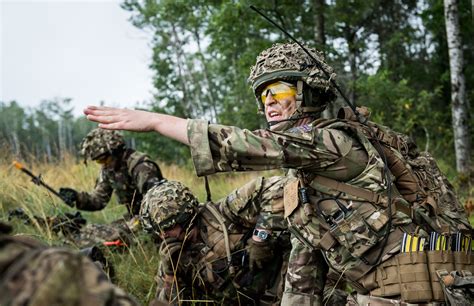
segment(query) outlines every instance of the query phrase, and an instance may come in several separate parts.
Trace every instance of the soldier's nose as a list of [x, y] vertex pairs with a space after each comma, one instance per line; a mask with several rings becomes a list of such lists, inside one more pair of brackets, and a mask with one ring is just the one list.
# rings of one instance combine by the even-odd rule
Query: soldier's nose
[[266, 98], [265, 101], [265, 107], [269, 107], [268, 106], [276, 103], [277, 101], [273, 96], [271, 93], [269, 93]]

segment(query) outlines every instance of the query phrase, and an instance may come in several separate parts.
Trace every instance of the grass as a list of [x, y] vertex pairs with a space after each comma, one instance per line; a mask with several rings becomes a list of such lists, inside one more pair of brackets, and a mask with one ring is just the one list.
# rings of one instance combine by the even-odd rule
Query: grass
[[[6, 221], [9, 210], [16, 208], [21, 208], [30, 216], [34, 215], [44, 217], [75, 211], [42, 187], [33, 184], [28, 176], [13, 167], [12, 163], [13, 157], [0, 153], [0, 220]], [[157, 247], [149, 236], [144, 233], [138, 233], [137, 243], [121, 251], [110, 249], [106, 250], [106, 255], [111, 261], [114, 267], [116, 276], [113, 281], [119, 286], [136, 297], [142, 303], [146, 305], [153, 299], [156, 290], [154, 278], [159, 262]], [[90, 163], [86, 166], [80, 161], [70, 156], [54, 164], [41, 162], [35, 162], [25, 165], [36, 174], [41, 174], [44, 181], [56, 189], [60, 187], [69, 187], [87, 192], [92, 190], [99, 171], [99, 166], [94, 163]], [[275, 175], [279, 172], [274, 171], [270, 173], [260, 173], [256, 172], [223, 174], [212, 175], [209, 179], [213, 199], [216, 200], [223, 197], [234, 189], [243, 185], [253, 178], [259, 175]], [[171, 180], [180, 181], [190, 188], [201, 201], [205, 201], [206, 195], [203, 178], [198, 178], [192, 169], [158, 162], [165, 177]], [[42, 227], [37, 222], [27, 226], [20, 220], [15, 219], [8, 223], [14, 225], [14, 234], [23, 233], [34, 236], [50, 245], [64, 245], [64, 237], [53, 234], [50, 229]], [[104, 210], [93, 212], [81, 212], [89, 223], [109, 223], [122, 217], [126, 210], [123, 205], [119, 205], [114, 197]], [[474, 215], [469, 219], [474, 225]]]
[[[6, 221], [9, 211], [16, 208], [21, 208], [31, 217], [35, 215], [43, 218], [56, 215], [75, 211], [43, 187], [33, 184], [30, 178], [12, 165], [13, 158], [3, 154], [0, 158], [0, 220]], [[116, 276], [113, 281], [119, 286], [136, 297], [143, 304], [148, 304], [155, 295], [155, 283], [154, 278], [159, 262], [157, 246], [153, 242], [145, 233], [138, 233], [137, 243], [121, 251], [110, 249], [106, 251], [106, 257], [110, 259], [114, 267]], [[24, 165], [36, 175], [40, 174], [44, 181], [52, 187], [57, 190], [61, 187], [69, 187], [82, 191], [92, 191], [99, 171], [99, 166], [94, 163], [90, 163], [86, 166], [80, 161], [70, 156], [56, 163], [33, 162]], [[192, 169], [158, 162], [165, 177], [171, 180], [180, 181], [190, 188], [201, 201], [205, 201], [206, 195], [203, 178], [198, 178]], [[266, 174], [254, 172], [248, 173], [218, 174], [209, 178], [210, 187], [212, 192], [212, 198], [216, 200], [226, 195], [236, 188], [243, 185], [256, 176]], [[9, 223], [14, 226], [14, 234], [27, 234], [35, 237], [49, 245], [64, 245], [64, 237], [56, 235], [48, 228], [44, 228], [36, 222], [30, 225], [26, 225], [21, 220], [13, 219]], [[117, 203], [113, 196], [111, 201], [103, 210], [95, 212], [81, 212], [82, 216], [90, 223], [108, 223], [121, 218], [126, 211], [125, 207]]]

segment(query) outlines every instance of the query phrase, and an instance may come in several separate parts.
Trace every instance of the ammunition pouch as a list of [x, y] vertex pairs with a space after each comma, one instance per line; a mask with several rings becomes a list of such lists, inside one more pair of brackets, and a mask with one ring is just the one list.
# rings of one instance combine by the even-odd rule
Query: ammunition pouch
[[347, 215], [339, 221], [334, 220], [334, 224], [330, 230], [331, 234], [338, 242], [352, 253], [354, 257], [360, 258], [379, 241], [384, 238], [382, 229], [389, 219], [383, 212], [375, 210], [368, 218], [364, 217], [359, 210], [353, 210], [348, 217]]
[[427, 251], [428, 264], [428, 268], [430, 275], [432, 292], [434, 301], [444, 301], [445, 297], [440, 283], [437, 275], [437, 271], [442, 270], [452, 271], [455, 269], [453, 252], [449, 251]]
[[409, 252], [407, 253], [400, 253], [378, 266], [374, 271], [363, 277], [360, 281], [363, 287], [370, 290], [370, 295], [381, 297], [400, 296], [402, 301], [412, 303], [432, 301], [432, 294], [430, 280], [430, 275], [428, 269], [428, 260], [425, 252]]
[[[460, 251], [462, 252], [453, 252], [454, 260], [455, 270], [460, 271], [464, 270], [471, 271], [474, 275], [474, 254], [471, 252], [468, 253]], [[447, 270], [450, 271], [452, 270]]]
[[[413, 303], [420, 302], [444, 302], [446, 299], [446, 287], [443, 282], [440, 282], [440, 275], [446, 276], [450, 270], [452, 274], [468, 274], [472, 275], [474, 268], [474, 256], [465, 252], [439, 251], [421, 251], [419, 252], [412, 252], [400, 253], [376, 267], [373, 271], [361, 278], [358, 282], [359, 286], [366, 290], [357, 290], [364, 294], [370, 293], [371, 296], [382, 297], [395, 297], [399, 296], [403, 302]], [[443, 275], [442, 271], [447, 271]], [[474, 284], [470, 289], [474, 288]]]

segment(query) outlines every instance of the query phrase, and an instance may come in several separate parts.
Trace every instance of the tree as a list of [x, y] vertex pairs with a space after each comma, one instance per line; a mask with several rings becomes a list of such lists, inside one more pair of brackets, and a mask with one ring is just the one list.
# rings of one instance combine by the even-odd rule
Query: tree
[[456, 158], [456, 167], [458, 172], [466, 177], [469, 177], [471, 147], [469, 129], [469, 118], [468, 114], [469, 104], [466, 95], [466, 90], [465, 79], [463, 69], [464, 61], [460, 31], [458, 11], [458, 1], [454, 0], [444, 0], [444, 5], [446, 28], [447, 38], [449, 53], [450, 75], [451, 83], [451, 98], [452, 120]]

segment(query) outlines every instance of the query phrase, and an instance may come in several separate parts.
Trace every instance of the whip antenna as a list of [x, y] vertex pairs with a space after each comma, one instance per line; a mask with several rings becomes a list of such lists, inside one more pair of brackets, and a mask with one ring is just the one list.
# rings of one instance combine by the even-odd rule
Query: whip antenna
[[[300, 47], [314, 62], [317, 67], [322, 71], [344, 100], [354, 113], [359, 122], [369, 127], [369, 128], [375, 137], [375, 132], [371, 126], [366, 124], [368, 119], [365, 117], [360, 115], [355, 106], [345, 95], [337, 84], [331, 77], [318, 60], [295, 38], [282, 27], [268, 17], [254, 6], [250, 4], [250, 8], [256, 12], [281, 31]], [[392, 197], [392, 182], [386, 156], [378, 138], [374, 137], [376, 145], [374, 144], [382, 158], [384, 163], [384, 173], [387, 184], [388, 210], [389, 218], [386, 228], [380, 251], [376, 259], [373, 263], [365, 262], [366, 264], [374, 266], [380, 262], [384, 250], [387, 244], [390, 231], [392, 227], [392, 211], [391, 207]]]

